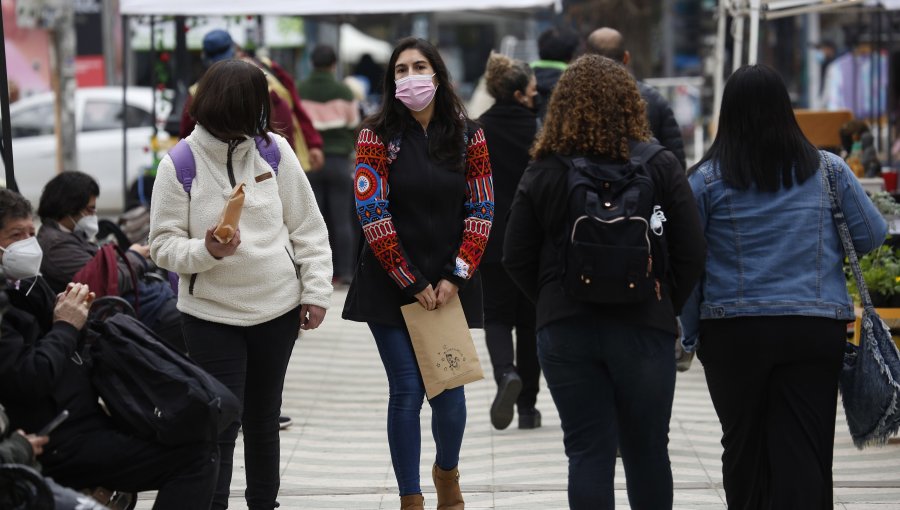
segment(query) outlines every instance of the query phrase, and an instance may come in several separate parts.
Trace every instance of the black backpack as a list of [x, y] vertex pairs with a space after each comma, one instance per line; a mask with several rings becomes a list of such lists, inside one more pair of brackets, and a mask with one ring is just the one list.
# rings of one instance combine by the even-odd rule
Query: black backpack
[[228, 388], [189, 359], [167, 345], [139, 320], [125, 314], [117, 314], [103, 321], [91, 321], [88, 334], [92, 384], [105, 403], [112, 418], [133, 435], [169, 445], [177, 445], [202, 441], [215, 441], [219, 433], [238, 419], [240, 408], [239, 400]]
[[569, 167], [567, 179], [567, 232], [563, 269], [563, 287], [569, 296], [578, 300], [598, 304], [617, 304], [642, 302], [654, 294], [661, 300], [660, 282], [665, 274], [665, 241], [662, 235], [662, 222], [666, 220], [656, 198], [654, 181], [644, 164], [665, 148], [653, 143], [632, 143], [629, 161], [595, 163], [583, 157], [563, 158]]

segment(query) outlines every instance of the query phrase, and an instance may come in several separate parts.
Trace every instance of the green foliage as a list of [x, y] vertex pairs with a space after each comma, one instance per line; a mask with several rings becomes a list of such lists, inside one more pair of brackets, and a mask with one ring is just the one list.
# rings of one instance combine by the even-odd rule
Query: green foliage
[[879, 191], [871, 194], [871, 199], [873, 203], [888, 222], [893, 217], [900, 216], [900, 204], [895, 200], [891, 194], [885, 191]]
[[[900, 252], [889, 245], [885, 244], [860, 258], [860, 266], [864, 280], [871, 294], [880, 294], [886, 297], [900, 295]], [[849, 266], [845, 264], [845, 273], [847, 274], [848, 288], [855, 301], [859, 302], [859, 295], [855, 280]]]

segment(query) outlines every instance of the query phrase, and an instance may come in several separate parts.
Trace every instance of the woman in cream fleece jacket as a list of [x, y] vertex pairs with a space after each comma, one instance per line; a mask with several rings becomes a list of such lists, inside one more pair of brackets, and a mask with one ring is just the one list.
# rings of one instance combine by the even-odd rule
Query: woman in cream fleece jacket
[[[242, 423], [231, 426], [219, 437], [221, 468], [213, 508], [227, 507], [235, 441], [239, 426], [243, 426], [247, 483], [246, 497], [249, 509], [274, 509], [279, 485], [279, 417], [284, 376], [299, 329], [315, 329], [321, 322], [330, 303], [332, 270], [327, 230], [299, 161], [285, 139], [271, 133], [269, 99], [265, 77], [257, 67], [235, 59], [214, 64], [202, 78], [190, 113], [199, 123], [187, 139], [197, 168], [188, 194], [178, 179], [170, 156], [161, 161], [155, 182], [151, 210], [150, 251], [156, 264], [180, 275], [178, 307], [184, 315], [183, 331], [191, 358], [231, 389], [243, 404]], [[245, 198], [237, 234], [228, 244], [219, 243], [211, 234], [235, 184], [245, 183]], [[277, 145], [281, 156], [277, 175], [261, 155], [252, 137], [266, 136]]]

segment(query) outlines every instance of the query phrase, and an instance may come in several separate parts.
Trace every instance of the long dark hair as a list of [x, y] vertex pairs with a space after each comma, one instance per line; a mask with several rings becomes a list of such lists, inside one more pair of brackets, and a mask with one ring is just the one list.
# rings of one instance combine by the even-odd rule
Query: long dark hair
[[796, 120], [786, 87], [780, 75], [769, 66], [758, 64], [738, 68], [727, 81], [723, 94], [717, 134], [711, 146], [691, 172], [705, 162], [710, 161], [718, 164], [725, 183], [735, 189], [748, 189], [754, 184], [762, 191], [777, 191], [782, 188], [790, 188], [795, 182], [802, 183], [817, 172], [819, 164], [819, 153], [802, 132]]
[[263, 136], [270, 142], [267, 133], [273, 130], [271, 123], [271, 103], [266, 76], [257, 66], [241, 60], [231, 59], [217, 62], [206, 71], [200, 81], [190, 109], [190, 115], [215, 136], [223, 140], [239, 139], [245, 136]]
[[394, 68], [401, 52], [410, 49], [417, 49], [431, 64], [438, 85], [434, 101], [435, 109], [431, 123], [435, 125], [436, 133], [429, 144], [429, 155], [439, 161], [456, 161], [462, 169], [463, 141], [463, 130], [466, 129], [465, 110], [462, 102], [453, 90], [449, 73], [445, 64], [436, 48], [426, 40], [412, 37], [407, 37], [398, 42], [390, 58], [384, 78], [384, 90], [380, 110], [364, 121], [363, 126], [373, 130], [386, 144], [392, 139], [417, 123], [406, 106], [402, 102], [395, 98], [396, 86], [394, 78]]

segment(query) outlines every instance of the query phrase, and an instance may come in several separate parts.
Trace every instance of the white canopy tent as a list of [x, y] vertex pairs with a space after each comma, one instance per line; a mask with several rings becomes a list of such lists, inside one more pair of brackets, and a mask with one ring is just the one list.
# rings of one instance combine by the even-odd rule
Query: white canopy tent
[[464, 3], [454, 0], [337, 0], [330, 2], [324, 2], [320, 0], [268, 0], [261, 2], [257, 0], [230, 0], [226, 2], [219, 0], [120, 0], [120, 13], [124, 15], [185, 15], [189, 16], [214, 14], [219, 15], [277, 14], [318, 15], [439, 12], [444, 11], [526, 9], [555, 5], [557, 10], [561, 10], [561, 0], [482, 0]]
[[718, 115], [724, 84], [725, 43], [728, 16], [732, 17], [731, 33], [734, 39], [732, 65], [732, 71], [743, 65], [745, 21], [749, 23], [749, 39], [747, 43], [747, 64], [757, 64], [759, 40], [759, 25], [761, 20], [769, 20], [811, 13], [831, 11], [857, 5], [877, 6], [887, 10], [900, 9], [900, 0], [720, 0], [718, 6], [717, 31], [715, 53], [714, 90], [714, 116]]

